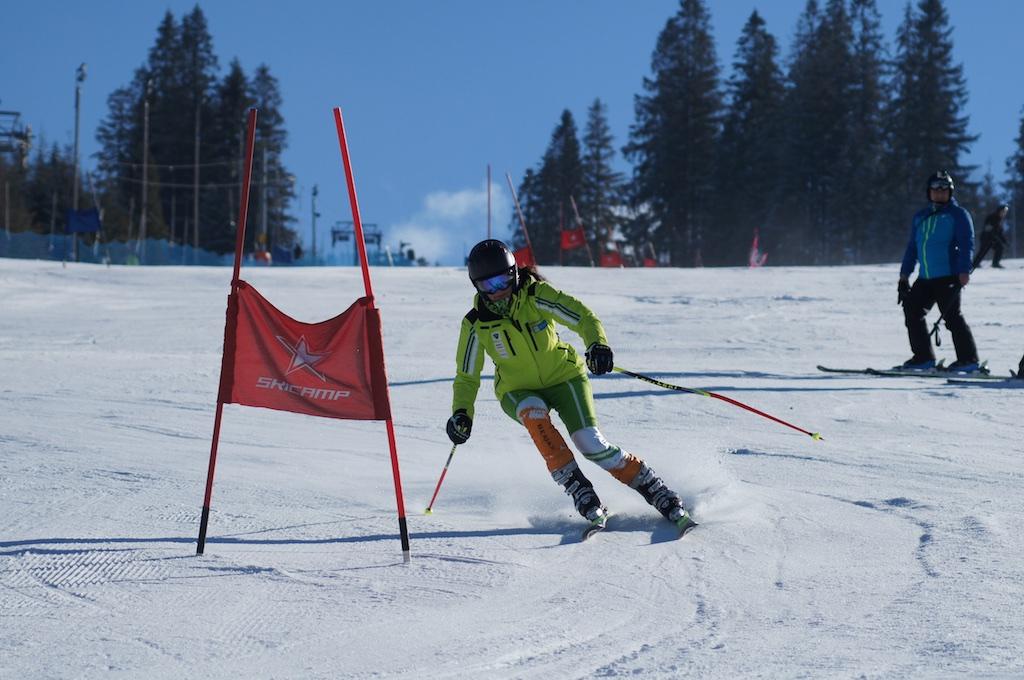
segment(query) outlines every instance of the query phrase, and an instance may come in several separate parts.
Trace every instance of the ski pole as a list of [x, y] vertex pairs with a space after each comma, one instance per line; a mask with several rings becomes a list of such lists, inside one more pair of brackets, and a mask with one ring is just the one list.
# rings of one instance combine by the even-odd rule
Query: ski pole
[[818, 433], [806, 430], [738, 401], [716, 393], [699, 389], [684, 387], [663, 382], [642, 374], [637, 373], [615, 366], [613, 370], [667, 389], [691, 393], [718, 399], [739, 407], [812, 437], [816, 440], [823, 440], [822, 436]]
[[454, 455], [457, 445], [453, 444], [449, 455], [443, 469], [430, 502], [424, 514], [432, 514], [432, 507], [437, 496], [442, 483], [444, 479]]
[[[939, 334], [939, 325], [956, 302], [956, 297], [942, 310], [940, 310], [940, 314], [933, 326], [929, 335], [934, 337], [936, 347], [941, 347], [941, 338]], [[987, 244], [975, 259], [978, 263], [987, 253], [991, 244]], [[967, 276], [971, 276], [977, 267], [973, 264]], [[962, 290], [964, 286], [960, 286], [959, 294]]]

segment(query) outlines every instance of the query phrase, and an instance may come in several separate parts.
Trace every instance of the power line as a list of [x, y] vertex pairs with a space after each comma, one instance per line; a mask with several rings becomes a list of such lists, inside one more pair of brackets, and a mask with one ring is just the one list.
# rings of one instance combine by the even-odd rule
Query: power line
[[[149, 163], [149, 167], [154, 168], [166, 168], [171, 170], [180, 169], [191, 169], [197, 165], [189, 161], [185, 163], [171, 164], [165, 164]], [[237, 166], [241, 162], [237, 159], [228, 161], [214, 161], [198, 164], [199, 167], [232, 166]], [[107, 163], [110, 165], [117, 165], [135, 168], [141, 168], [143, 164], [139, 163], [121, 162], [116, 161]]]
[[[148, 185], [161, 188], [194, 188], [194, 183], [172, 183], [159, 181], [146, 181]], [[241, 186], [241, 182], [215, 183], [206, 183], [204, 182], [200, 184], [200, 188], [218, 188], [231, 187], [236, 188]], [[106, 177], [109, 178], [136, 184], [143, 184], [141, 179], [119, 175]], [[268, 182], [264, 185], [268, 187], [288, 187], [292, 186], [293, 182]], [[250, 182], [252, 186], [263, 186], [262, 182], [254, 180]]]

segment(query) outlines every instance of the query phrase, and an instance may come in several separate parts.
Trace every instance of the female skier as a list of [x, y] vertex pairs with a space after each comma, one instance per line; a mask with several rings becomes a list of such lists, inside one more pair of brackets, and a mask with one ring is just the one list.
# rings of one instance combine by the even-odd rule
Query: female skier
[[576, 510], [593, 524], [604, 526], [608, 513], [548, 414], [552, 408], [557, 411], [579, 453], [640, 493], [648, 503], [685, 531], [693, 524], [678, 494], [667, 487], [643, 460], [608, 442], [598, 429], [590, 383], [582, 360], [570, 344], [559, 340], [554, 323], [558, 322], [580, 335], [587, 346], [586, 367], [597, 376], [613, 370], [613, 355], [599, 319], [583, 303], [551, 286], [532, 268], [519, 268], [507, 244], [490, 238], [475, 245], [468, 258], [469, 278], [477, 290], [472, 310], [463, 318], [458, 344], [451, 416], [446, 431], [453, 444], [464, 444], [469, 438], [485, 352], [495, 364], [494, 391], [503, 411], [526, 427], [554, 479], [573, 500]]

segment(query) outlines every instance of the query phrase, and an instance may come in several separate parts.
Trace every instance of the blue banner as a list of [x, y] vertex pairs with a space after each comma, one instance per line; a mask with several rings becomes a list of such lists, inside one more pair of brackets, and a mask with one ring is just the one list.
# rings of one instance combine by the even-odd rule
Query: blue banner
[[86, 233], [97, 232], [101, 230], [100, 220], [98, 210], [94, 208], [92, 209], [75, 211], [70, 209], [66, 211], [66, 224], [65, 233]]

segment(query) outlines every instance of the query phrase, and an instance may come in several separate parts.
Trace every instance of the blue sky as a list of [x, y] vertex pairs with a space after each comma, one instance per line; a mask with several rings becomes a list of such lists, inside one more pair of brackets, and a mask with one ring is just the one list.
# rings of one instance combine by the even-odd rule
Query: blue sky
[[[333, 105], [344, 109], [363, 219], [380, 225], [393, 248], [401, 239], [432, 261], [453, 264], [486, 232], [486, 165], [493, 166], [493, 234], [505, 237], [512, 208], [504, 177], [509, 171], [517, 185], [524, 171], [537, 164], [563, 108], [570, 108], [582, 128], [587, 107], [597, 96], [606, 103], [617, 147], [625, 143], [633, 117], [633, 100], [650, 68], [650, 56], [659, 32], [678, 6], [677, 0], [525, 0], [503, 3], [474, 0], [258, 3], [222, 0], [202, 3], [223, 69], [236, 56], [249, 74], [264, 61], [280, 81], [291, 144], [284, 161], [298, 179], [297, 229], [310, 241], [310, 189], [320, 184], [318, 240], [321, 251], [330, 224], [350, 217], [331, 112]], [[19, 111], [38, 136], [63, 143], [73, 140], [74, 73], [80, 62], [89, 64], [81, 113], [82, 156], [85, 167], [94, 166], [95, 128], [107, 112], [106, 99], [145, 60], [164, 12], [169, 9], [179, 18], [195, 1], [138, 2], [105, 0], [77, 3], [38, 0], [6, 5], [0, 29], [0, 109]], [[1024, 103], [1024, 81], [1015, 44], [1024, 19], [1024, 3], [1014, 0], [948, 0], [958, 61], [963, 62], [970, 94], [971, 132], [982, 134], [968, 159], [1002, 178], [1005, 158], [1010, 154]], [[786, 55], [804, 0], [721, 0], [709, 3], [720, 63], [727, 77], [740, 30], [753, 8], [760, 12]], [[886, 40], [891, 44], [905, 4], [899, 0], [879, 0]]]

